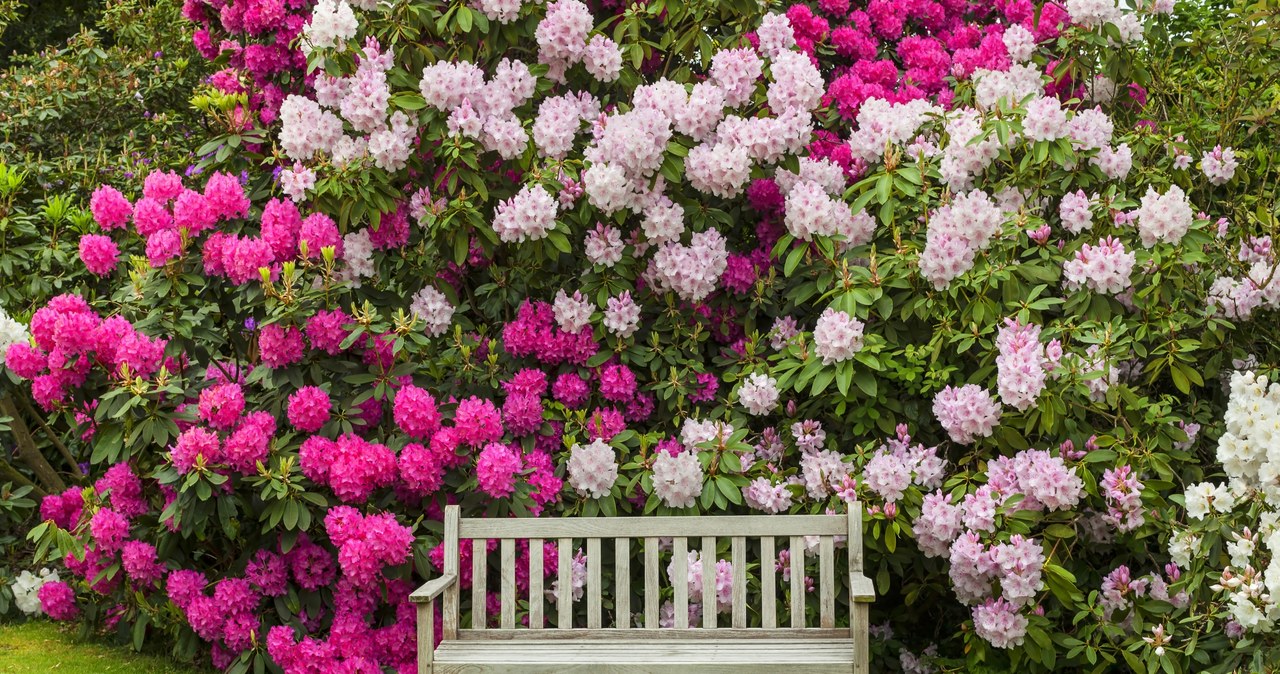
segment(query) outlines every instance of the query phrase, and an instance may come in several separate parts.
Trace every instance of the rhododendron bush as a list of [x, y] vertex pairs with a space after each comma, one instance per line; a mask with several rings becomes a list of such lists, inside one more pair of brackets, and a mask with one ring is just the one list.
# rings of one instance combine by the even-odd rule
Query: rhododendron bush
[[[1253, 321], [1274, 320], [1280, 289], [1265, 222], [1229, 220], [1221, 202], [1249, 160], [1230, 146], [1191, 147], [1150, 120], [1141, 54], [1148, 30], [1164, 35], [1174, 3], [840, 1], [761, 8], [752, 3], [415, 2], [186, 0], [198, 50], [221, 68], [199, 95], [213, 129], [190, 176], [157, 169], [138, 184], [102, 184], [87, 201], [95, 225], [78, 240], [85, 281], [20, 320], [0, 319], [6, 373], [53, 421], [75, 431], [89, 478], [44, 500], [32, 538], [42, 563], [59, 563], [35, 593], [49, 617], [175, 639], [178, 652], [232, 671], [414, 671], [415, 629], [408, 591], [443, 568], [441, 508], [457, 502], [470, 517], [833, 512], [864, 504], [868, 573], [876, 583], [873, 652], [882, 671], [1229, 670], [1254, 662], [1251, 647], [1279, 615], [1271, 595], [1268, 442], [1271, 417], [1246, 411], [1250, 399], [1276, 396], [1232, 371], [1269, 369]], [[691, 583], [729, 587], [726, 550], [690, 551]], [[1261, 519], [1220, 545], [1198, 523], [1208, 512], [1231, 518], [1247, 509]], [[556, 579], [556, 548], [518, 551], [516, 585], [527, 593], [530, 554]], [[587, 561], [575, 550], [572, 589], [548, 585], [550, 600], [581, 593]], [[1203, 484], [1226, 413], [1217, 448], [1230, 486]], [[691, 607], [691, 623], [729, 603]]]

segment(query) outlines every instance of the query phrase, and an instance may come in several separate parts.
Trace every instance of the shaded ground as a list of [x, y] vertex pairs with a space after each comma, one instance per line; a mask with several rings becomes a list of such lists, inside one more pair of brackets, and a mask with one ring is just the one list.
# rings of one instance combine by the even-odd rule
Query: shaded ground
[[74, 628], [61, 628], [53, 623], [39, 621], [20, 624], [0, 624], [0, 674], [39, 674], [54, 673], [77, 674], [197, 674], [202, 671], [175, 662], [161, 656], [136, 654], [128, 649], [80, 639]]

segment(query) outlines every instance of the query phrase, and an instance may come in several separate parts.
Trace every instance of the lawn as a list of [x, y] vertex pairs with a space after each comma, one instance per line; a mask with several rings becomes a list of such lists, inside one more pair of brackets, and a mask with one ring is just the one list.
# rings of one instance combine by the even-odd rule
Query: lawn
[[196, 674], [202, 670], [180, 664], [161, 656], [135, 653], [126, 648], [80, 639], [74, 628], [64, 628], [48, 622], [29, 622], [21, 624], [0, 624], [0, 674], [43, 674], [51, 672], [65, 672], [71, 674]]

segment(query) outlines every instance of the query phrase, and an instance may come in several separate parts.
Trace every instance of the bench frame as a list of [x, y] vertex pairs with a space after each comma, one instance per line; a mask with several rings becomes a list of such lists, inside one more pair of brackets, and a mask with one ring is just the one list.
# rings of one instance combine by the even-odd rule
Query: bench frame
[[[444, 567], [441, 575], [420, 586], [409, 598], [417, 605], [417, 645], [419, 674], [433, 672], [435, 630], [434, 603], [442, 598], [442, 642], [454, 640], [634, 640], [638, 651], [658, 640], [782, 638], [852, 639], [853, 673], [869, 673], [869, 604], [874, 601], [874, 583], [863, 573], [862, 512], [860, 503], [852, 503], [847, 514], [672, 517], [520, 518], [505, 519], [461, 518], [457, 504], [444, 508]], [[760, 538], [760, 559], [773, 558], [775, 537], [789, 538], [791, 550], [803, 550], [806, 537], [818, 536], [820, 626], [805, 627], [804, 554], [790, 558], [791, 627], [777, 626], [775, 570], [761, 569], [762, 627], [747, 627], [746, 538]], [[587, 559], [587, 628], [572, 628], [572, 598], [557, 602], [555, 627], [543, 627], [543, 555], [530, 554], [529, 627], [516, 629], [515, 541], [528, 539], [531, 549], [541, 548], [544, 540], [558, 540], [558, 583], [564, 589], [571, 585], [573, 539], [585, 539]], [[703, 627], [688, 628], [688, 538], [701, 538], [703, 549], [715, 547], [717, 538], [730, 538], [733, 574], [731, 627], [718, 627], [716, 611], [703, 611]], [[634, 539], [644, 540], [644, 627], [601, 625], [601, 539], [615, 539], [616, 615], [630, 616], [631, 546]], [[659, 538], [672, 538], [675, 629], [658, 629]], [[837, 534], [847, 536], [850, 600], [850, 628], [835, 628], [834, 538]], [[500, 540], [500, 628], [488, 629], [485, 606], [489, 540]], [[472, 629], [460, 629], [459, 552], [462, 539], [472, 540]], [[703, 606], [716, 606], [715, 583], [703, 583]]]

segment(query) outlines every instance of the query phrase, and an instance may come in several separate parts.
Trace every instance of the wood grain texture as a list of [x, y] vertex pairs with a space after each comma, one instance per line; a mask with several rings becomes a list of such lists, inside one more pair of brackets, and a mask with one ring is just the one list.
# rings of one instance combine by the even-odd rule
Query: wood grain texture
[[687, 629], [689, 625], [688, 605], [689, 601], [688, 592], [688, 564], [687, 539], [683, 537], [674, 537], [672, 543], [673, 569], [670, 580], [674, 590], [674, 621], [676, 629]]
[[537, 630], [543, 629], [544, 625], [543, 602], [544, 556], [544, 545], [542, 539], [530, 539], [529, 544], [530, 557], [529, 608], [529, 628]]
[[737, 628], [746, 628], [746, 600], [747, 596], [746, 579], [746, 539], [742, 536], [733, 536], [731, 543], [731, 562], [733, 566], [732, 591], [732, 627]]
[[790, 588], [791, 600], [790, 604], [791, 622], [791, 628], [805, 628], [805, 604], [804, 561], [804, 539], [799, 536], [791, 536], [789, 550]]
[[571, 552], [572, 540], [568, 538], [560, 538], [557, 542], [557, 573], [558, 577], [556, 598], [557, 608], [557, 628], [562, 629], [568, 629], [572, 627], [572, 592], [571, 573], [572, 569]]
[[614, 601], [615, 625], [616, 629], [630, 629], [632, 621], [630, 609], [630, 539], [619, 538], [615, 540], [615, 596]]
[[777, 617], [776, 600], [777, 596], [776, 581], [776, 557], [774, 549], [775, 539], [771, 536], [761, 537], [760, 546], [761, 552], [760, 565], [762, 604], [761, 611], [763, 628], [770, 629], [777, 627]]
[[501, 542], [500, 557], [501, 561], [500, 574], [500, 626], [504, 629], [513, 629], [515, 625], [516, 590], [515, 581], [516, 564], [515, 559], [515, 540], [505, 537]]
[[487, 539], [473, 539], [472, 544], [472, 619], [471, 630], [482, 630], [487, 628], [487, 618], [486, 614], [487, 604]]
[[592, 629], [601, 629], [602, 599], [601, 556], [601, 542], [599, 538], [592, 538], [587, 540], [587, 568], [588, 572], [587, 581], [587, 628]]
[[659, 558], [658, 539], [653, 537], [645, 538], [645, 583], [644, 587], [645, 617], [644, 626], [646, 630], [656, 630], [659, 626]]
[[701, 544], [701, 560], [703, 576], [701, 603], [703, 608], [702, 617], [702, 628], [713, 629], [717, 626], [717, 599], [715, 578], [717, 570], [716, 540], [715, 536], [703, 536]]
[[[459, 541], [458, 532], [460, 516], [460, 508], [455, 505], [446, 506], [444, 521], [444, 537], [445, 549], [443, 574], [457, 576], [459, 571]], [[456, 639], [460, 612], [460, 583], [454, 583], [445, 589], [442, 611], [443, 617], [442, 639], [447, 640]]]

